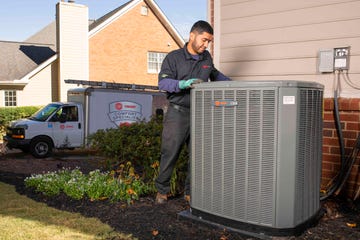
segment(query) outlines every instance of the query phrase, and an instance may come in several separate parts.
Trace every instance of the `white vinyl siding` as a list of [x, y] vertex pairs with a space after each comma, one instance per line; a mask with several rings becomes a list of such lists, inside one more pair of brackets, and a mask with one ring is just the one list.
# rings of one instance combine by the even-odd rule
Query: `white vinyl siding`
[[[251, 1], [237, 0], [221, 0], [215, 3], [215, 35], [218, 34], [214, 52], [216, 63], [220, 70], [235, 80], [296, 80], [315, 81], [325, 85], [325, 96], [332, 96], [334, 73], [322, 74], [318, 72], [318, 54], [320, 50], [350, 46], [350, 67], [348, 75], [352, 81], [360, 85], [360, 1], [328, 0], [297, 1], [293, 0], [269, 0], [265, 1], [255, 0]], [[342, 81], [341, 97], [360, 97], [359, 91], [349, 86], [346, 82]]]

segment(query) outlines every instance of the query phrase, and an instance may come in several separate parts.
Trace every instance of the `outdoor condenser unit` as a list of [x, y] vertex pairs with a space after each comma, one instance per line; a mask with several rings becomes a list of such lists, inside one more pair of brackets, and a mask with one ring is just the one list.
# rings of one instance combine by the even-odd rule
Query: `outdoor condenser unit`
[[236, 229], [268, 235], [298, 235], [311, 223], [317, 220], [320, 210], [320, 189], [322, 146], [322, 115], [323, 85], [314, 82], [294, 81], [227, 81], [198, 84], [191, 92], [191, 211], [191, 216], [199, 219], [221, 224]]

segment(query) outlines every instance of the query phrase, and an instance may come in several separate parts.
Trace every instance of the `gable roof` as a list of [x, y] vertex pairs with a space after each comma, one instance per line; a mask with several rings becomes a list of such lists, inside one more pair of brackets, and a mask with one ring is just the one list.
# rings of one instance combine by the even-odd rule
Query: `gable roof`
[[31, 71], [42, 63], [56, 54], [54, 50], [54, 46], [51, 44], [41, 44], [35, 43], [18, 42], [0, 41], [0, 81], [7, 81], [20, 80]]
[[[10, 83], [21, 82], [26, 83], [30, 77], [38, 72], [46, 66], [50, 64], [57, 59], [56, 46], [56, 21], [53, 21], [38, 32], [27, 39], [23, 42], [0, 41], [0, 84], [5, 82]], [[153, 0], [131, 0], [106, 14], [98, 19], [93, 21], [89, 21], [89, 37], [90, 37], [97, 33], [137, 5], [141, 2], [144, 1], [153, 12], [179, 46], [183, 46], [185, 43], [183, 39], [158, 6]]]
[[38, 32], [24, 41], [25, 42], [4, 41], [0, 41], [0, 83], [10, 83], [14, 81], [18, 82], [27, 83], [27, 77], [32, 77], [28, 75], [51, 58], [56, 55], [56, 22], [53, 21]]

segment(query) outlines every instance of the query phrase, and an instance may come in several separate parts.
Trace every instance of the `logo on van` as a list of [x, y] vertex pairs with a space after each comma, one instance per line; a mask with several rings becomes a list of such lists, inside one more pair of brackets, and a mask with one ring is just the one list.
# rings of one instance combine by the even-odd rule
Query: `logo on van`
[[108, 114], [111, 121], [117, 126], [127, 125], [136, 122], [141, 119], [142, 119], [142, 106], [139, 104], [135, 102], [123, 101], [118, 101], [109, 104], [109, 114]]

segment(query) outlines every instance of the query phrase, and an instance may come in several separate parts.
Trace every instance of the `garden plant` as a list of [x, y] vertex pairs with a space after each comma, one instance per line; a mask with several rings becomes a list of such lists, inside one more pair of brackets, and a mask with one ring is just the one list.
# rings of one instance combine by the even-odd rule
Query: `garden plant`
[[[55, 196], [61, 194], [65, 194], [69, 197], [77, 200], [87, 198], [93, 201], [97, 200], [124, 201], [131, 203], [136, 200], [141, 196], [156, 193], [155, 183], [159, 170], [160, 149], [161, 141], [162, 122], [161, 118], [154, 118], [147, 122], [142, 121], [112, 129], [100, 130], [89, 137], [89, 142], [94, 150], [106, 158], [103, 169], [99, 169], [86, 174], [82, 173], [80, 169], [62, 169], [58, 171], [34, 175], [25, 179], [25, 185], [47, 196]], [[171, 195], [177, 195], [183, 193], [183, 182], [185, 181], [187, 169], [187, 149], [184, 147], [171, 179]]]

